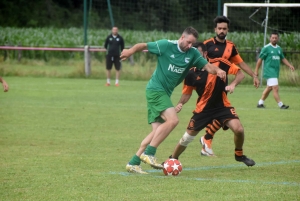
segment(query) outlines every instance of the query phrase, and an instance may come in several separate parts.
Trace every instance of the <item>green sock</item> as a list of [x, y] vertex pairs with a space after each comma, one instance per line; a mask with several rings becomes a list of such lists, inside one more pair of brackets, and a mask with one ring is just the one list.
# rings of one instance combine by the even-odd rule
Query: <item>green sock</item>
[[141, 159], [136, 155], [134, 155], [129, 162], [130, 165], [140, 165], [141, 163]]
[[145, 151], [145, 154], [148, 155], [153, 155], [154, 156], [156, 152], [157, 148], [152, 146], [148, 145]]

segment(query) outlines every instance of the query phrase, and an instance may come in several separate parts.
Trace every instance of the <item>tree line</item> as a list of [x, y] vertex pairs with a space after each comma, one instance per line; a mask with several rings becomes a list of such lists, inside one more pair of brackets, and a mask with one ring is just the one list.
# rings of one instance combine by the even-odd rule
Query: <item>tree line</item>
[[[223, 3], [249, 3], [248, 0], [173, 0], [126, 0], [86, 0], [88, 11], [88, 20], [89, 28], [100, 29], [106, 29], [114, 25], [131, 30], [153, 30], [174, 31], [172, 32], [182, 31], [186, 25], [191, 25], [202, 31], [212, 31], [213, 26], [212, 21], [218, 14], [218, 3], [221, 2], [221, 14], [223, 13]], [[83, 27], [83, 12], [84, 0], [9, 0], [0, 0], [0, 26], [5, 27], [54, 27], [58, 28], [79, 27]], [[300, 24], [295, 12], [300, 10], [297, 8], [270, 10], [269, 17], [271, 17], [276, 29], [281, 30], [300, 30]], [[245, 9], [236, 9], [232, 11], [236, 17], [231, 19], [234, 30], [257, 31], [261, 31], [261, 27], [257, 24], [251, 25], [245, 23]], [[271, 3], [298, 3], [297, 0], [270, 0]], [[261, 12], [255, 16], [260, 23], [265, 17], [265, 12]], [[251, 3], [264, 3], [264, 0], [252, 0]], [[251, 14], [256, 8], [246, 8]], [[111, 7], [112, 17], [110, 17], [109, 8]], [[112, 5], [108, 6], [108, 1]], [[276, 19], [280, 17], [280, 22]]]

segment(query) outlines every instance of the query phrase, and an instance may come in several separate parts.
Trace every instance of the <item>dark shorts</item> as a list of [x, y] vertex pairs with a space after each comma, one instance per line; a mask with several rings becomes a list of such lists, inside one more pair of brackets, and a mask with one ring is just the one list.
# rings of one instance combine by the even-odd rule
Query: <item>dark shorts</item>
[[203, 111], [199, 113], [194, 113], [194, 114], [190, 120], [187, 129], [195, 131], [200, 131], [204, 128], [215, 119], [219, 121], [224, 130], [226, 130], [229, 128], [226, 126], [226, 122], [229, 120], [234, 119], [239, 119], [239, 118], [235, 111], [234, 107], [225, 107], [223, 108], [213, 109], [205, 111]]
[[120, 58], [119, 56], [114, 56], [106, 55], [106, 68], [107, 70], [111, 70], [114, 63], [115, 69], [119, 71], [121, 69], [121, 65]]

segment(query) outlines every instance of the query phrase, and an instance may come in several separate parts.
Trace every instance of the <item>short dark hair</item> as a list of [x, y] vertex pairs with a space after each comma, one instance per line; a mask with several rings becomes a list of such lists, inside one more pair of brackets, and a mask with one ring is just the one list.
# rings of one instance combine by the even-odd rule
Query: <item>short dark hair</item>
[[194, 28], [190, 26], [191, 27], [187, 27], [183, 32], [183, 34], [193, 35], [197, 40], [199, 35], [198, 32], [198, 31]]
[[273, 31], [270, 36], [275, 35], [277, 35], [279, 38], [279, 33], [275, 31]]
[[214, 20], [214, 24], [216, 29], [218, 23], [227, 23], [227, 24], [229, 28], [230, 22], [230, 20], [225, 16], [217, 16]]
[[203, 52], [206, 51], [207, 51], [207, 49], [206, 45], [202, 42], [197, 42], [193, 44], [193, 48], [194, 46], [196, 48], [201, 47], [201, 48]]

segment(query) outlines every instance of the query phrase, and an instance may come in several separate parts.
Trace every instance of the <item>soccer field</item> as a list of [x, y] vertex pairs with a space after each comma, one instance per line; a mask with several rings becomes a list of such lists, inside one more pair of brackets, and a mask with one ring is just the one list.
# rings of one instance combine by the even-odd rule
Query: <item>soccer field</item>
[[[85, 79], [6, 77], [5, 79], [11, 87], [8, 93], [0, 92], [0, 200], [103, 200], [107, 201], [126, 200], [130, 201], [141, 200], [183, 200], [187, 201], [202, 200], [208, 201], [223, 200], [299, 200], [300, 184], [300, 108], [300, 89], [293, 87], [280, 87], [281, 100], [291, 107], [287, 110], [280, 110], [271, 95], [265, 103], [266, 109], [255, 108], [264, 88], [256, 89], [249, 85], [239, 85], [233, 94], [228, 95], [240, 118], [245, 130], [244, 154], [255, 160], [256, 165], [250, 168], [234, 160], [234, 152], [233, 135], [231, 131], [220, 131], [216, 133], [213, 144], [213, 149], [217, 157], [201, 157], [199, 139], [204, 132], [200, 133], [179, 158], [183, 166], [183, 172], [177, 177], [164, 176], [162, 171], [154, 170], [142, 163], [142, 167], [149, 175], [130, 174], [126, 172], [125, 165], [136, 151], [142, 139], [150, 132], [151, 128], [147, 123], [147, 114], [145, 96], [146, 81], [121, 81], [121, 87], [104, 87], [105, 80]], [[184, 132], [197, 98], [195, 93], [179, 114], [180, 123], [156, 151], [159, 162], [167, 159]], [[174, 92], [172, 99], [175, 105], [179, 99], [181, 94], [181, 84]]]

